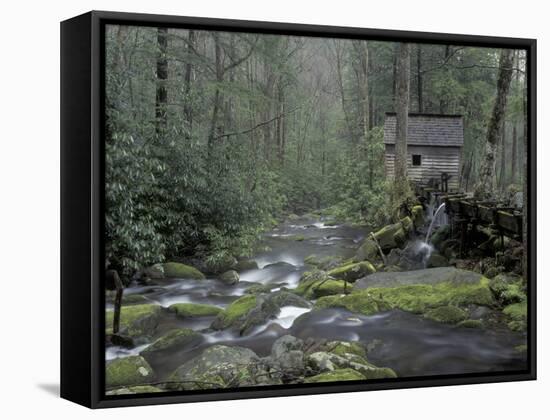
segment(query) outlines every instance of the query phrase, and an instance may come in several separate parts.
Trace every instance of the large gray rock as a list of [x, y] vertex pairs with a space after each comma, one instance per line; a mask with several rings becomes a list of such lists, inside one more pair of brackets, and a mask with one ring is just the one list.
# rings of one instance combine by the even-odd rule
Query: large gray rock
[[305, 370], [304, 354], [303, 349], [303, 341], [290, 335], [285, 335], [276, 340], [272, 347], [270, 364], [275, 370], [283, 382], [290, 382], [295, 380], [303, 375]]
[[219, 277], [222, 282], [228, 285], [233, 285], [238, 283], [240, 278], [238, 272], [234, 270], [229, 270], [225, 272]]
[[393, 287], [402, 285], [423, 284], [437, 284], [441, 283], [464, 284], [476, 284], [480, 282], [483, 277], [482, 275], [471, 271], [463, 270], [452, 267], [438, 267], [411, 271], [397, 272], [381, 272], [375, 273], [358, 280], [354, 285], [354, 289], [365, 289], [377, 287]]
[[224, 388], [231, 388], [245, 386], [250, 386], [270, 383], [270, 379], [257, 355], [250, 349], [234, 346], [214, 345], [203, 352], [198, 356], [181, 365], [169, 378], [172, 383], [170, 387], [174, 389], [190, 390]]

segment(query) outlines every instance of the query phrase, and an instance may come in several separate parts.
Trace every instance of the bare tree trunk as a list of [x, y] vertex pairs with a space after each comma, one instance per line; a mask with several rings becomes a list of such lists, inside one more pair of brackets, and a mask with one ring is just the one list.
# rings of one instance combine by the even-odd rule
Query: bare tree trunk
[[506, 141], [505, 143], [506, 135], [506, 122], [504, 121], [502, 125], [502, 131], [500, 145], [500, 158], [499, 181], [499, 187], [501, 192], [504, 192], [506, 181], [505, 175], [506, 173]]
[[186, 137], [190, 139], [193, 126], [193, 109], [192, 102], [190, 97], [191, 91], [191, 81], [193, 74], [193, 66], [190, 59], [191, 56], [195, 47], [195, 31], [189, 30], [188, 36], [187, 55], [187, 61], [185, 67], [185, 73], [184, 78], [185, 86], [184, 90], [185, 94], [184, 113], [185, 120], [186, 124]]
[[[514, 121], [512, 131], [512, 148], [511, 167], [510, 182], [514, 184], [518, 181], [518, 172], [517, 168], [518, 164], [518, 142], [517, 121]], [[514, 79], [515, 87], [513, 88], [518, 89], [519, 81], [519, 72], [516, 70]], [[519, 67], [519, 51], [515, 51], [515, 67]]]
[[417, 88], [418, 110], [419, 114], [424, 112], [423, 97], [423, 86], [422, 63], [422, 45], [418, 43], [417, 50], [417, 58], [416, 62], [417, 66]]
[[339, 40], [334, 40], [335, 55], [336, 61], [336, 66], [338, 87], [340, 92], [341, 104], [348, 133], [352, 142], [355, 143], [355, 135], [354, 131], [352, 127], [351, 120], [347, 106], [345, 90], [343, 82], [343, 52], [342, 47]]
[[494, 197], [496, 189], [496, 178], [495, 174], [496, 154], [500, 136], [503, 134], [503, 126], [507, 102], [507, 97], [510, 85], [512, 74], [512, 64], [513, 50], [502, 49], [499, 62], [499, 74], [497, 84], [497, 93], [487, 133], [484, 157], [480, 170], [478, 184], [475, 190], [475, 196], [479, 199], [486, 199]]
[[[527, 222], [529, 209], [528, 206], [528, 199], [529, 193], [528, 189], [529, 185], [528, 164], [529, 144], [528, 137], [528, 117], [527, 94], [527, 77], [524, 78], [525, 84], [523, 90], [523, 123], [524, 121], [523, 130], [523, 140], [524, 144], [523, 157], [523, 212], [522, 225], [523, 247], [523, 269], [525, 282], [527, 281], [528, 275], [528, 266], [527, 264], [528, 260], [527, 256], [529, 251], [528, 242], [528, 226]], [[525, 63], [526, 75], [529, 74], [527, 62], [527, 56], [525, 52]]]
[[404, 43], [400, 43], [398, 52], [396, 78], [396, 142], [395, 146], [394, 183], [394, 197], [398, 200], [405, 198], [408, 194], [407, 169], [407, 136], [408, 122], [409, 100], [410, 76], [410, 44]]
[[166, 131], [167, 121], [167, 89], [166, 82], [168, 78], [168, 71], [167, 50], [168, 42], [167, 38], [168, 32], [168, 28], [158, 28], [157, 33], [157, 37], [158, 49], [156, 63], [156, 72], [157, 80], [156, 84], [155, 121], [155, 125], [157, 137], [162, 137]]
[[215, 89], [213, 107], [208, 140], [208, 148], [210, 152], [212, 150], [213, 144], [217, 131], [220, 131], [218, 125], [218, 117], [222, 100], [219, 85], [223, 80], [223, 73], [222, 50], [219, 32], [214, 31], [212, 34], [214, 42], [215, 58], [215, 70], [216, 82], [218, 82]]

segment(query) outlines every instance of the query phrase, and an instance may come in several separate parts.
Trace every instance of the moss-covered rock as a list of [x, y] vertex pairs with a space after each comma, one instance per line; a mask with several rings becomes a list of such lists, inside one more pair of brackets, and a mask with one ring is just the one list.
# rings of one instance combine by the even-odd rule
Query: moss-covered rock
[[457, 324], [457, 327], [468, 328], [476, 329], [483, 328], [483, 322], [479, 320], [468, 319], [463, 321], [462, 321]]
[[443, 306], [429, 310], [425, 315], [426, 318], [439, 322], [450, 324], [455, 324], [462, 321], [467, 320], [468, 316], [467, 312], [455, 306], [449, 305]]
[[505, 274], [499, 274], [490, 280], [489, 287], [494, 294], [498, 301], [505, 305], [516, 303], [519, 303], [526, 300], [526, 296], [521, 277]]
[[362, 380], [366, 379], [362, 374], [354, 370], [349, 368], [343, 369], [338, 369], [331, 371], [325, 372], [311, 377], [305, 378], [304, 383], [311, 383], [332, 382]]
[[344, 356], [350, 354], [362, 357], [366, 357], [366, 349], [361, 343], [357, 342], [335, 341], [331, 341], [326, 344], [326, 347], [330, 353], [336, 354], [340, 356]]
[[301, 280], [298, 285], [293, 291], [296, 294], [304, 297], [308, 299], [315, 299], [319, 297], [345, 293], [351, 291], [351, 285], [344, 281], [331, 279], [324, 271], [317, 271], [313, 273], [304, 273]]
[[225, 253], [218, 255], [212, 255], [206, 258], [203, 263], [205, 272], [212, 274], [219, 274], [232, 269], [235, 269], [238, 263], [237, 259], [232, 255]]
[[378, 247], [375, 242], [371, 239], [366, 239], [358, 249], [355, 255], [355, 260], [359, 262], [364, 261], [374, 261], [378, 257], [379, 253]]
[[238, 283], [240, 278], [238, 272], [234, 270], [229, 270], [221, 274], [219, 278], [222, 282], [228, 285], [233, 285]]
[[182, 328], [174, 329], [157, 339], [139, 354], [147, 360], [149, 360], [165, 353], [180, 349], [191, 348], [199, 344], [202, 340], [202, 335], [190, 329]]
[[239, 321], [243, 321], [248, 313], [257, 306], [258, 300], [256, 296], [252, 295], [245, 295], [232, 302], [225, 310], [219, 313], [211, 327], [215, 329], [224, 329], [230, 327]]
[[163, 390], [155, 386], [147, 385], [137, 385], [139, 386], [124, 387], [111, 390], [106, 392], [106, 395], [124, 395], [145, 394], [156, 393], [163, 392]]
[[527, 302], [523, 300], [523, 302], [511, 304], [505, 307], [502, 312], [507, 317], [508, 321], [508, 326], [511, 330], [516, 331], [525, 331], [527, 327]]
[[378, 242], [383, 251], [388, 251], [392, 249], [397, 247], [401, 247], [405, 242], [406, 238], [406, 234], [401, 223], [399, 222], [394, 224], [388, 225], [384, 227], [375, 233], [374, 232], [374, 236]]
[[205, 350], [198, 356], [190, 360], [181, 366], [169, 377], [171, 389], [188, 390], [210, 389], [256, 385], [260, 383], [269, 383], [269, 376], [261, 371], [261, 366], [258, 358], [254, 352], [245, 348], [234, 346], [214, 345]]
[[321, 270], [329, 270], [334, 268], [341, 264], [344, 259], [340, 256], [333, 256], [319, 257], [316, 255], [309, 255], [304, 259], [304, 263], [310, 266], [316, 267]]
[[169, 278], [195, 279], [199, 280], [205, 278], [204, 274], [195, 268], [191, 266], [185, 264], [174, 262], [168, 262], [163, 264], [164, 275]]
[[252, 260], [248, 260], [244, 259], [246, 260], [240, 260], [235, 264], [234, 269], [239, 272], [256, 269], [260, 268], [259, 267], [256, 261]]
[[364, 261], [357, 263], [352, 263], [341, 266], [333, 269], [328, 272], [328, 275], [336, 278], [352, 282], [360, 278], [376, 272], [375, 267], [368, 261]]
[[412, 207], [411, 212], [412, 215], [411, 218], [416, 229], [418, 229], [424, 225], [425, 223], [424, 212], [424, 208], [420, 205], [416, 205]]
[[430, 268], [439, 267], [445, 267], [449, 266], [449, 261], [442, 255], [436, 252], [433, 252], [428, 259], [426, 266]]
[[155, 379], [155, 375], [151, 367], [143, 357], [139, 356], [130, 356], [113, 360], [107, 363], [106, 368], [106, 388], [112, 388], [116, 387], [138, 385], [148, 383]]
[[[141, 305], [122, 306], [121, 310], [120, 321], [120, 334], [134, 338], [142, 336], [145, 337], [151, 337], [154, 333], [158, 325], [161, 314], [161, 306], [154, 304], [145, 304]], [[106, 334], [112, 334], [113, 314], [113, 310], [106, 310]]]
[[375, 297], [376, 296], [366, 291], [357, 292], [344, 296], [326, 296], [318, 299], [315, 304], [315, 309], [334, 308], [344, 308], [352, 312], [360, 313], [366, 315], [370, 315], [387, 310], [392, 308], [384, 301]]
[[430, 241], [437, 249], [441, 249], [441, 247], [442, 243], [448, 239], [450, 235], [450, 225], [443, 225], [435, 230], [430, 239]]
[[276, 286], [268, 284], [267, 285], [261, 284], [253, 284], [245, 290], [245, 293], [254, 295], [268, 293], [274, 288], [276, 287]]
[[214, 316], [218, 315], [223, 309], [212, 305], [191, 303], [178, 303], [170, 306], [169, 309], [170, 311], [175, 312], [178, 317], [187, 318]]

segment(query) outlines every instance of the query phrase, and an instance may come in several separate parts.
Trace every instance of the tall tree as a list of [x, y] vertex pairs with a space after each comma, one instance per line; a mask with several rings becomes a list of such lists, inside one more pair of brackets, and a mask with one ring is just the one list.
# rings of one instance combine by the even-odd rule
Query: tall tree
[[185, 96], [184, 111], [185, 121], [187, 126], [186, 129], [186, 136], [190, 138], [193, 127], [193, 109], [191, 97], [191, 82], [193, 74], [193, 66], [191, 58], [193, 56], [195, 49], [195, 31], [190, 29], [188, 33], [187, 46], [187, 58], [185, 66], [184, 81], [184, 92]]
[[485, 199], [494, 197], [496, 190], [496, 176], [495, 172], [496, 160], [496, 156], [499, 140], [503, 134], [503, 128], [508, 94], [512, 76], [513, 54], [513, 50], [503, 49], [500, 54], [497, 87], [497, 92], [487, 132], [484, 156], [481, 166], [479, 176], [478, 183], [475, 190], [475, 196], [479, 199]]
[[158, 28], [157, 33], [157, 44], [156, 73], [157, 79], [156, 84], [155, 123], [156, 133], [158, 137], [162, 137], [166, 130], [167, 122], [167, 97], [168, 97], [166, 84], [168, 77], [168, 62], [167, 58], [168, 36], [168, 28]]
[[424, 112], [423, 97], [423, 85], [422, 62], [422, 44], [417, 44], [417, 54], [416, 59], [417, 69], [417, 90], [418, 110], [419, 114]]
[[404, 43], [400, 43], [397, 56], [396, 69], [396, 99], [395, 103], [396, 111], [396, 135], [395, 152], [394, 175], [394, 204], [408, 195], [407, 166], [407, 135], [408, 123], [409, 101], [410, 77], [410, 44]]

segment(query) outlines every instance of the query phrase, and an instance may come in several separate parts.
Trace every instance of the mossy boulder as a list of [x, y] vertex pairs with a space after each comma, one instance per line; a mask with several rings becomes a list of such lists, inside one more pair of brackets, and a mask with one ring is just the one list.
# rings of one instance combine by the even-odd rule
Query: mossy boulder
[[325, 348], [331, 353], [341, 356], [345, 356], [350, 354], [366, 358], [366, 350], [364, 346], [359, 342], [335, 341], [331, 341], [326, 344]]
[[457, 327], [466, 328], [476, 329], [483, 328], [483, 322], [479, 320], [468, 319], [463, 321], [462, 321], [457, 324]]
[[303, 274], [301, 280], [298, 285], [293, 291], [295, 293], [308, 299], [315, 299], [319, 297], [345, 293], [351, 290], [351, 285], [343, 280], [335, 280], [331, 278], [323, 271], [316, 271], [314, 272], [308, 272]]
[[204, 274], [195, 268], [191, 266], [185, 264], [174, 262], [168, 262], [163, 264], [163, 268], [165, 277], [171, 278], [194, 279], [200, 280], [205, 278]]
[[341, 264], [344, 259], [340, 256], [331, 256], [319, 257], [316, 255], [309, 255], [304, 259], [304, 263], [311, 266], [315, 267], [321, 270], [329, 270], [334, 268]]
[[443, 242], [447, 240], [449, 238], [450, 234], [450, 225], [443, 225], [436, 229], [433, 233], [430, 239], [430, 243], [434, 245], [437, 249], [440, 249]]
[[161, 279], [165, 277], [164, 269], [163, 264], [159, 263], [149, 267], [145, 268], [142, 269], [139, 274], [139, 278], [142, 279]]
[[268, 293], [274, 288], [276, 287], [276, 286], [268, 284], [267, 285], [261, 284], [253, 284], [245, 290], [245, 293], [254, 295]]
[[401, 223], [399, 222], [384, 227], [375, 233], [373, 234], [383, 251], [388, 251], [397, 247], [401, 247], [405, 243], [406, 239], [406, 234]]
[[428, 259], [426, 264], [428, 268], [445, 267], [449, 266], [449, 261], [442, 255], [437, 252], [433, 252]]
[[[140, 337], [150, 337], [154, 334], [159, 322], [161, 314], [161, 306], [154, 304], [145, 304], [141, 305], [122, 306], [121, 310], [120, 321], [120, 334], [133, 338]], [[112, 334], [113, 316], [113, 310], [106, 310], [106, 334]]]
[[183, 318], [191, 318], [200, 317], [215, 316], [224, 310], [213, 305], [190, 303], [177, 303], [179, 304], [174, 304], [169, 307], [169, 310], [176, 313], [177, 316]]
[[243, 347], [219, 345], [213, 345], [194, 358], [177, 368], [169, 378], [171, 382], [170, 388], [180, 390], [194, 390], [249, 386], [269, 382], [269, 376], [262, 371], [258, 356], [253, 351]]
[[356, 313], [360, 313], [366, 315], [370, 315], [391, 309], [391, 307], [384, 301], [375, 297], [376, 296], [366, 291], [357, 292], [344, 296], [327, 296], [319, 298], [316, 302], [314, 307], [317, 309], [332, 308], [343, 308]]
[[369, 261], [363, 261], [358, 263], [352, 263], [341, 266], [333, 269], [328, 272], [329, 277], [330, 276], [350, 282], [356, 281], [358, 279], [377, 272], [375, 268]]
[[455, 324], [465, 320], [468, 318], [468, 313], [465, 311], [455, 306], [447, 305], [436, 308], [430, 310], [426, 312], [425, 317], [432, 320], [443, 323], [451, 324]]
[[494, 294], [498, 301], [505, 305], [516, 303], [519, 303], [526, 300], [526, 296], [521, 277], [507, 274], [499, 274], [490, 280], [489, 287]]
[[218, 330], [227, 328], [244, 321], [249, 312], [253, 310], [258, 304], [258, 298], [253, 295], [244, 295], [233, 302], [224, 310], [218, 314], [211, 327]]
[[240, 278], [238, 272], [234, 270], [229, 270], [220, 275], [219, 279], [224, 283], [228, 285], [234, 285], [238, 283]]
[[164, 392], [163, 390], [155, 386], [147, 385], [137, 385], [139, 386], [124, 387], [111, 390], [106, 392], [106, 395], [127, 395], [142, 394], [146, 394]]
[[213, 255], [207, 258], [204, 262], [204, 268], [205, 272], [213, 274], [219, 274], [225, 272], [229, 270], [235, 269], [238, 263], [237, 259], [233, 256], [229, 254], [224, 254], [218, 255]]
[[155, 375], [151, 367], [143, 357], [139, 356], [130, 356], [109, 361], [106, 366], [106, 376], [105, 378], [106, 388], [111, 388], [144, 384], [151, 382], [155, 379]]
[[245, 295], [232, 302], [224, 311], [220, 313], [212, 323], [211, 328], [218, 330], [229, 328], [237, 329], [243, 335], [249, 332], [253, 327], [264, 324], [269, 320], [275, 318], [280, 312], [281, 307], [289, 306], [302, 307], [307, 308], [311, 306], [309, 302], [298, 295], [285, 291], [280, 291], [272, 293], [257, 295]]
[[425, 220], [424, 215], [425, 214], [424, 209], [422, 205], [416, 205], [412, 207], [411, 212], [411, 218], [414, 225], [416, 229], [420, 228], [425, 224]]
[[507, 317], [508, 321], [508, 326], [511, 330], [516, 331], [525, 331], [527, 327], [527, 302], [523, 300], [523, 302], [511, 304], [505, 307], [502, 312]]
[[366, 239], [361, 245], [358, 249], [355, 255], [355, 260], [359, 262], [364, 261], [374, 261], [378, 257], [379, 253], [378, 247], [376, 243], [371, 239]]
[[181, 349], [187, 349], [197, 346], [202, 340], [202, 335], [190, 329], [184, 328], [177, 328], [168, 332], [156, 340], [142, 351], [140, 355], [149, 361], [161, 355]]
[[304, 383], [311, 383], [334, 382], [345, 381], [362, 380], [366, 380], [365, 376], [358, 372], [354, 370], [349, 368], [339, 369], [325, 372], [311, 377], [305, 378]]
[[250, 270], [257, 269], [259, 268], [259, 267], [256, 261], [252, 260], [240, 260], [235, 264], [234, 269], [239, 272]]

